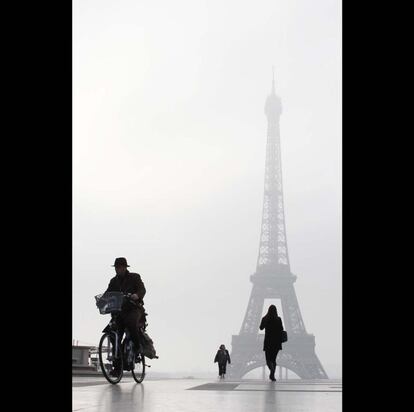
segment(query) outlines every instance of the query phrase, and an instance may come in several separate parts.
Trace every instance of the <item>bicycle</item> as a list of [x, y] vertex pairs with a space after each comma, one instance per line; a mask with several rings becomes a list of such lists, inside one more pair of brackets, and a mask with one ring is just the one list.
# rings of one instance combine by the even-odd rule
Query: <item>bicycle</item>
[[[150, 365], [145, 365], [145, 357], [142, 352], [142, 348], [136, 348], [130, 337], [129, 331], [125, 328], [125, 337], [122, 342], [120, 340], [116, 320], [120, 313], [122, 305], [126, 299], [135, 304], [130, 298], [131, 294], [124, 294], [121, 292], [108, 292], [105, 294], [95, 296], [97, 306], [101, 314], [106, 314], [110, 313], [112, 317], [109, 323], [103, 331], [103, 335], [100, 340], [98, 349], [100, 366], [103, 374], [109, 383], [116, 384], [120, 382], [123, 376], [124, 370], [130, 371], [134, 379], [137, 383], [141, 383], [145, 377], [145, 367]], [[145, 332], [146, 322], [144, 322], [144, 326], [140, 327], [140, 333]]]

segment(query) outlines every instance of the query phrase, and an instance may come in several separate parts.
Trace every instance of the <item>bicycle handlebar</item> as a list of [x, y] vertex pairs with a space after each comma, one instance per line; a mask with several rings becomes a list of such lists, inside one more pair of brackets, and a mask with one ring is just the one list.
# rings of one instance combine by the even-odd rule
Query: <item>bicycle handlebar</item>
[[131, 299], [132, 293], [128, 293], [126, 294], [122, 292], [120, 293], [123, 293], [124, 297], [126, 297], [130, 303], [135, 304], [133, 305], [137, 306], [141, 305], [142, 307], [142, 302], [139, 302], [139, 299], [135, 300]]

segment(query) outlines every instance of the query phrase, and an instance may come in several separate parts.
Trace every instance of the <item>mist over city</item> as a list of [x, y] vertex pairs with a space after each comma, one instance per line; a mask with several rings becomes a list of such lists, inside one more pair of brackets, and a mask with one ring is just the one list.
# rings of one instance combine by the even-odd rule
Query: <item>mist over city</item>
[[[111, 316], [99, 314], [93, 297], [104, 292], [115, 273], [113, 265], [116, 257], [126, 257], [131, 272], [140, 274], [146, 289], [144, 300], [149, 333], [160, 358], [150, 361], [153, 375], [202, 377], [218, 375], [214, 357], [221, 343], [232, 353], [232, 336], [241, 332], [253, 286], [250, 277], [257, 272], [262, 234], [269, 121], [264, 105], [273, 92], [280, 100], [281, 113], [278, 119], [281, 167], [283, 179], [284, 243], [291, 273], [297, 277], [293, 288], [307, 333], [315, 336], [315, 353], [329, 379], [342, 378], [342, 175], [341, 3], [333, 0], [247, 1], [156, 0], [146, 1], [73, 0], [73, 344], [96, 346]], [[260, 315], [266, 314], [269, 304], [274, 304], [283, 320], [284, 314], [281, 299], [266, 297]], [[262, 377], [259, 367], [248, 376]]]

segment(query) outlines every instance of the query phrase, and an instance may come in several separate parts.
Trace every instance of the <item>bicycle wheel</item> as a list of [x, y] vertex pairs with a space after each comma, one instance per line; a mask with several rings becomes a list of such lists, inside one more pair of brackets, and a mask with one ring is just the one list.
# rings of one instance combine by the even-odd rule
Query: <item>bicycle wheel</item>
[[145, 376], [145, 356], [140, 353], [137, 354], [135, 358], [134, 368], [131, 371], [132, 375], [134, 379], [137, 383], [141, 383], [144, 380]]
[[[102, 372], [105, 377], [109, 383], [113, 384], [117, 384], [121, 379], [123, 375], [123, 367], [122, 356], [115, 358], [114, 354], [115, 350], [112, 342], [114, 339], [114, 335], [110, 333], [105, 333], [101, 338], [99, 345], [99, 361]], [[115, 365], [119, 366], [115, 369]]]

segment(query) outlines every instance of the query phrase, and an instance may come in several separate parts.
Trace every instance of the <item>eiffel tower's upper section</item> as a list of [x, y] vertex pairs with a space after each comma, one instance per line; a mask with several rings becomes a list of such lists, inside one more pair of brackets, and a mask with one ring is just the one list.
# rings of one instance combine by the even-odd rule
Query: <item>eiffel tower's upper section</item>
[[265, 105], [265, 113], [268, 119], [268, 124], [272, 124], [279, 123], [281, 112], [282, 114], [282, 108], [281, 101], [280, 97], [276, 95], [275, 90], [275, 86], [274, 73], [273, 71], [272, 85], [272, 89], [271, 94], [267, 97]]
[[268, 122], [265, 174], [263, 208], [259, 252], [257, 263], [256, 274], [281, 275], [286, 275], [290, 274], [290, 267], [288, 253], [284, 211], [281, 158], [280, 131], [279, 123], [282, 107], [280, 98], [275, 94], [275, 87], [274, 74], [273, 72], [272, 93], [267, 97], [265, 105], [265, 112]]

